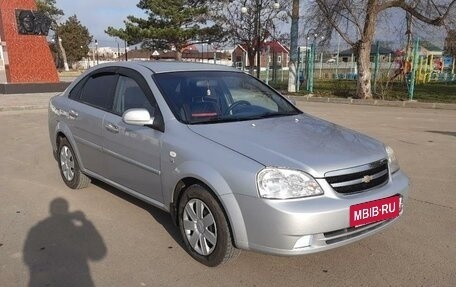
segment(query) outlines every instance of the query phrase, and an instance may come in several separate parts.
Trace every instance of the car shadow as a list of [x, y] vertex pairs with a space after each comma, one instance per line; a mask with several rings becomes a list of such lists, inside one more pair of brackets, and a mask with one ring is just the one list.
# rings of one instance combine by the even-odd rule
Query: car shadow
[[99, 180], [92, 178], [92, 184], [93, 184], [130, 203], [146, 211], [160, 224], [164, 227], [164, 228], [174, 240], [175, 242], [179, 244], [181, 248], [185, 249], [184, 243], [181, 236], [178, 228], [173, 222], [171, 218], [170, 214], [141, 200], [120, 190], [105, 183]]
[[94, 285], [91, 275], [89, 265], [89, 261], [100, 261], [107, 255], [107, 248], [103, 239], [95, 227], [82, 211], [69, 212], [69, 204], [64, 198], [57, 198], [51, 201], [49, 209], [50, 216], [39, 222], [30, 229], [27, 235], [23, 250], [23, 257], [24, 263], [28, 266], [30, 274], [28, 287], [49, 286], [85, 286], [89, 287]]

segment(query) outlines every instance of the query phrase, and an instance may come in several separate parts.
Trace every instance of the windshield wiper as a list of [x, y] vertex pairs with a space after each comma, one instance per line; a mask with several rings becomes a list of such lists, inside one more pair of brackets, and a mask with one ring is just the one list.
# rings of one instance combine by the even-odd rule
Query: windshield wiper
[[299, 112], [295, 111], [291, 111], [289, 112], [282, 112], [266, 113], [258, 115], [252, 118], [253, 119], [260, 119], [269, 118], [278, 117], [289, 116], [301, 114]]
[[206, 121], [188, 123], [192, 125], [199, 124], [212, 124], [219, 123], [236, 122], [254, 120], [268, 118], [279, 117], [297, 115], [303, 113], [301, 112], [294, 111], [290, 111], [288, 112], [282, 112], [264, 113], [262, 114], [245, 117], [219, 117]]
[[226, 117], [221, 117], [213, 119], [207, 121], [195, 122], [189, 123], [194, 125], [197, 124], [211, 124], [220, 123], [233, 122], [250, 120], [250, 118], [244, 118]]

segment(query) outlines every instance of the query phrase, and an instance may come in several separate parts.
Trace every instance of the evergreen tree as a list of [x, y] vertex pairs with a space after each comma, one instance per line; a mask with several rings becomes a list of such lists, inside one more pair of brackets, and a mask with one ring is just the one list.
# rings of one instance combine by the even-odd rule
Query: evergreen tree
[[38, 11], [45, 13], [46, 15], [52, 19], [53, 23], [51, 27], [52, 30], [55, 30], [55, 26], [58, 19], [64, 15], [64, 14], [63, 10], [56, 7], [56, 0], [36, 0], [36, 3]]
[[209, 26], [207, 20], [208, 6], [200, 3], [205, 1], [175, 0], [141, 0], [136, 6], [145, 11], [148, 16], [147, 20], [133, 16], [128, 16], [125, 22], [125, 28], [117, 29], [109, 26], [105, 32], [109, 35], [122, 39], [131, 44], [142, 42], [150, 49], [176, 49], [176, 59], [181, 60], [182, 54], [182, 50], [186, 47], [196, 42], [201, 43], [215, 42], [222, 37], [222, 32], [220, 27], [216, 25]]
[[62, 24], [58, 27], [58, 34], [62, 41], [62, 44], [66, 51], [68, 62], [71, 64], [80, 60], [87, 55], [89, 51], [88, 47], [92, 40], [92, 37], [89, 32], [87, 28], [81, 24], [76, 15], [73, 15], [67, 19], [67, 21]]

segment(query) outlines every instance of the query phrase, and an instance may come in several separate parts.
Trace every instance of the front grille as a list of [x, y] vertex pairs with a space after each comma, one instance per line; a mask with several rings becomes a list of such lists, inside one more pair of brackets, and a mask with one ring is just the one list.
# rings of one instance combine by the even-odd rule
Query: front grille
[[361, 192], [386, 184], [389, 178], [388, 165], [388, 161], [385, 159], [359, 167], [327, 173], [325, 178], [326, 180], [336, 192], [345, 194], [352, 193]]

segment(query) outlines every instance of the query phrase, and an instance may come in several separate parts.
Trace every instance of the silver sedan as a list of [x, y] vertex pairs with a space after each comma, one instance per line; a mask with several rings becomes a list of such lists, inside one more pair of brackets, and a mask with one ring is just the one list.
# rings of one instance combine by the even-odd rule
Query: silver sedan
[[255, 78], [233, 68], [205, 64], [170, 62], [125, 62], [101, 65], [87, 71], [71, 84], [65, 92], [51, 99], [49, 107], [49, 124], [50, 140], [63, 180], [68, 187], [75, 189], [86, 187], [95, 178], [168, 212], [179, 229], [188, 252], [194, 258], [207, 266], [216, 266], [233, 258], [243, 249], [282, 255], [298, 255], [321, 251], [347, 244], [371, 235], [390, 225], [402, 214], [409, 187], [408, 179], [400, 169], [392, 149], [370, 137], [303, 113], [279, 93]]

